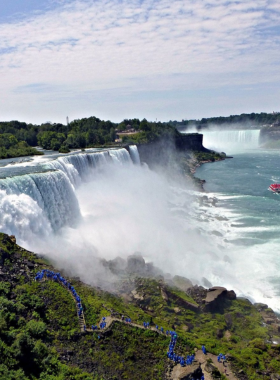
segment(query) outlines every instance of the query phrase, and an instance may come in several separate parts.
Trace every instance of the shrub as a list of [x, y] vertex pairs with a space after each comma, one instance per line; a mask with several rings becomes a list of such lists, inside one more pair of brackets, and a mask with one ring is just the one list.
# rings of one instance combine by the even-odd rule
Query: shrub
[[29, 332], [31, 336], [38, 338], [43, 337], [46, 331], [46, 327], [45, 323], [41, 322], [38, 322], [34, 320], [32, 320], [28, 322], [26, 326], [27, 331]]

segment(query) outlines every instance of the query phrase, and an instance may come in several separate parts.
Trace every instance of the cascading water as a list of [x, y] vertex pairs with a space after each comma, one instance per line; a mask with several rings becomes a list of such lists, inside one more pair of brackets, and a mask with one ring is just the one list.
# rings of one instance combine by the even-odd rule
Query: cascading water
[[92, 173], [92, 169], [97, 169], [101, 167], [107, 163], [111, 162], [111, 157], [108, 151], [93, 153], [88, 153], [74, 154], [62, 157], [59, 158], [50, 162], [45, 166], [48, 168], [63, 171], [67, 176], [73, 186], [76, 187], [83, 181], [87, 181]]
[[[51, 230], [56, 231], [65, 225], [74, 226], [80, 215], [78, 203], [70, 182], [64, 172], [60, 171], [50, 171], [50, 172], [31, 174], [27, 174], [4, 179], [0, 180], [1, 197], [0, 204], [1, 213], [0, 218], [0, 230], [4, 232], [9, 232], [15, 234], [20, 237], [27, 236], [29, 232], [27, 230], [32, 229], [36, 222], [30, 224], [29, 218], [37, 217], [38, 224], [46, 224], [46, 230], [43, 234]], [[14, 221], [14, 226], [12, 220], [10, 220], [11, 216]], [[27, 210], [21, 214], [23, 209]]]
[[[126, 149], [112, 150], [74, 154], [59, 157], [41, 165], [41, 173], [39, 162], [35, 172], [32, 163], [21, 168], [6, 167], [2, 168], [2, 176], [5, 178], [0, 179], [0, 231], [16, 235], [19, 241], [27, 241], [34, 238], [34, 236], [40, 237], [47, 236], [54, 232], [56, 232], [64, 226], [75, 227], [79, 220], [81, 215], [78, 200], [76, 196], [75, 189], [83, 182], [91, 181], [99, 170], [110, 164], [117, 165], [132, 163], [129, 153]], [[13, 176], [13, 171], [17, 174]]]
[[134, 144], [133, 146], [129, 146], [129, 152], [132, 160], [134, 164], [140, 165], [140, 158], [138, 150], [136, 146]]
[[217, 130], [213, 131], [203, 131], [203, 144], [206, 148], [211, 149], [218, 151], [225, 151], [226, 153], [230, 153], [238, 151], [243, 151], [249, 149], [257, 149], [259, 146], [259, 140], [260, 130]]
[[122, 164], [120, 165], [131, 163], [131, 158], [127, 150], [125, 149], [118, 149], [114, 150], [110, 150], [109, 153], [115, 163]]

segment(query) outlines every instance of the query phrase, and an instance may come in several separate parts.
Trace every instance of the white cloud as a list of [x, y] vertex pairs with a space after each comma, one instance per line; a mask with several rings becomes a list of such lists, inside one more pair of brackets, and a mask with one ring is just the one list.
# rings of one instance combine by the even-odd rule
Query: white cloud
[[[120, 88], [129, 88], [131, 92], [139, 89], [145, 92], [150, 90], [175, 91], [187, 88], [199, 88], [215, 86], [230, 86], [238, 84], [255, 84], [280, 80], [279, 60], [280, 56], [279, 41], [279, 31], [280, 9], [277, 0], [234, 1], [216, 0], [174, 0], [171, 4], [168, 0], [120, 1], [110, 0], [98, 1], [81, 1], [61, 2], [60, 7], [43, 14], [32, 15], [28, 18], [11, 24], [0, 24], [0, 67], [2, 99], [8, 99], [3, 101], [0, 110], [4, 116], [7, 108], [11, 113], [10, 106], [14, 102], [18, 108], [24, 106], [26, 99], [31, 100], [41, 113], [52, 97], [61, 104], [64, 113], [69, 105], [69, 98], [76, 99], [77, 104], [81, 105], [80, 95], [91, 91]], [[31, 94], [29, 84], [44, 84], [40, 93]], [[65, 100], [61, 93], [68, 94]], [[179, 80], [174, 78], [175, 74], [180, 76]], [[15, 91], [20, 87], [22, 91]]]

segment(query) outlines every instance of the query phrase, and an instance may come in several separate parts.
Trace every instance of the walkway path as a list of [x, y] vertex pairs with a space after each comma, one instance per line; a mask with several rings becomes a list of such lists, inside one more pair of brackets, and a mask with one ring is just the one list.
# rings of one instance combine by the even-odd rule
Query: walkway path
[[[201, 365], [205, 378], [205, 380], [210, 380], [212, 379], [210, 374], [205, 370], [205, 367], [207, 363], [207, 359], [212, 359], [213, 364], [217, 367], [220, 372], [221, 373], [225, 375], [226, 375], [229, 380], [237, 380], [237, 379], [231, 371], [229, 363], [226, 362], [224, 367], [223, 363], [219, 363], [217, 359], [217, 356], [210, 353], [207, 353], [205, 356], [201, 350], [196, 351], [196, 359]], [[226, 368], [227, 373], [225, 374], [224, 369]]]
[[[55, 273], [49, 270], [43, 270], [37, 273], [35, 280], [45, 281], [50, 280], [61, 284], [70, 294], [75, 303], [77, 311], [77, 315], [80, 329], [82, 333], [91, 332], [103, 332], [109, 329], [114, 322], [119, 322], [131, 326], [145, 330], [150, 330], [162, 335], [167, 336], [165, 332], [153, 326], [146, 327], [142, 325], [131, 322], [126, 322], [127, 318], [122, 319], [111, 316], [103, 317], [95, 328], [87, 328], [81, 301], [79, 296], [69, 282], [60, 275], [60, 273]], [[181, 364], [177, 364], [174, 368], [171, 377], [173, 379], [180, 379], [182, 375], [192, 373], [193, 369], [200, 363], [204, 376], [204, 380], [212, 380], [211, 375], [204, 369], [207, 363], [207, 359], [211, 358], [214, 364], [221, 373], [225, 374], [224, 369], [228, 369], [226, 375], [229, 380], [238, 380], [231, 371], [228, 363], [225, 368], [222, 363], [219, 363], [215, 355], [208, 353], [205, 355], [201, 350], [197, 350], [193, 364], [185, 366], [181, 366]], [[98, 328], [105, 322], [106, 322], [106, 326], [103, 328]], [[174, 335], [171, 335], [171, 342], [174, 341]], [[172, 332], [176, 335], [174, 346], [175, 346], [177, 337], [176, 333]], [[109, 309], [108, 312], [112, 312]]]

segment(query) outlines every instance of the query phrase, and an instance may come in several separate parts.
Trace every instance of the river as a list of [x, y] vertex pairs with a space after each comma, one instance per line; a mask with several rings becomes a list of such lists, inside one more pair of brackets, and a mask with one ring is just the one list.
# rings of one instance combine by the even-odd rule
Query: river
[[[196, 176], [206, 180], [204, 187], [209, 196], [216, 197], [218, 201], [216, 209], [211, 212], [228, 220], [221, 222], [220, 231], [223, 236], [222, 243], [231, 263], [233, 273], [238, 279], [238, 291], [244, 294], [255, 302], [263, 302], [268, 304], [276, 310], [280, 310], [280, 196], [268, 191], [270, 183], [280, 183], [280, 152], [275, 150], [266, 150], [256, 147], [256, 140], [257, 131], [246, 131], [247, 135], [246, 144], [238, 139], [238, 135], [242, 137], [239, 131], [231, 131], [231, 140], [226, 132], [218, 138], [216, 133], [216, 144], [213, 139], [213, 134], [209, 137], [206, 132], [203, 146], [225, 151], [234, 158], [218, 162], [203, 165], [196, 171]], [[250, 145], [250, 133], [252, 138]], [[228, 283], [234, 284], [228, 279]]]

